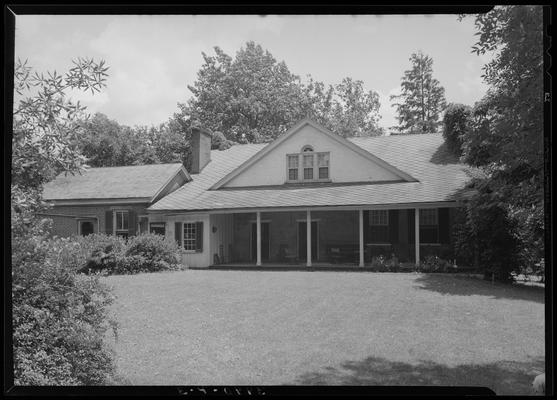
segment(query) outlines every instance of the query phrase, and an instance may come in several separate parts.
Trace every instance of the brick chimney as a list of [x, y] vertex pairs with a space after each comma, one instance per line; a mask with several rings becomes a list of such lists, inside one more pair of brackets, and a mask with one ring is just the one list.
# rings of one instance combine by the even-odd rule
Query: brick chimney
[[210, 131], [200, 127], [192, 127], [191, 144], [192, 156], [191, 169], [190, 174], [199, 174], [202, 170], [211, 160], [210, 156], [211, 150], [211, 140], [212, 136]]

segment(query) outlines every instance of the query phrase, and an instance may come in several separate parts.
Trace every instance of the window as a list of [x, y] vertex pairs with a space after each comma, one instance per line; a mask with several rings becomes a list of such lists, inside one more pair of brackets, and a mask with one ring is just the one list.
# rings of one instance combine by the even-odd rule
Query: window
[[78, 233], [82, 236], [86, 236], [94, 233], [94, 220], [80, 220], [79, 223], [79, 231]]
[[164, 236], [165, 234], [165, 224], [164, 222], [162, 223], [151, 223], [149, 227], [149, 232], [154, 234], [158, 234]]
[[203, 221], [187, 222], [182, 222], [176, 221], [174, 228], [175, 240], [179, 246], [183, 247], [186, 251], [191, 252], [203, 252]]
[[129, 229], [129, 215], [128, 211], [115, 211], [114, 216], [115, 214], [115, 234], [119, 236], [125, 237], [127, 238], [128, 237]]
[[288, 180], [291, 181], [297, 181], [298, 179], [299, 155], [298, 157], [297, 153], [296, 155], [288, 155]]
[[370, 221], [370, 238], [372, 243], [390, 243], [389, 232], [389, 217], [388, 210], [371, 210], [369, 215]]
[[318, 163], [319, 179], [328, 179], [329, 177], [329, 153], [318, 153]]
[[422, 209], [419, 216], [420, 228], [420, 242], [428, 244], [435, 244], [439, 242], [438, 233], [438, 209]]
[[304, 154], [303, 156], [304, 176], [304, 180], [313, 180], [314, 156], [313, 154]]
[[197, 231], [197, 223], [183, 223], [183, 241], [185, 250], [196, 251], [197, 249], [197, 236], [198, 238]]
[[325, 181], [330, 181], [330, 152], [314, 152], [312, 147], [307, 145], [302, 148], [300, 153], [292, 154], [287, 154], [287, 182]]

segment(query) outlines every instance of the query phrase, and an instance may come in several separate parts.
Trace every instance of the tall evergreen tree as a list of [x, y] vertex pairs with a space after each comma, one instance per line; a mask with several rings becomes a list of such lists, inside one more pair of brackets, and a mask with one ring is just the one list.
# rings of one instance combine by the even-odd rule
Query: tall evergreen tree
[[420, 52], [411, 55], [410, 60], [412, 64], [411, 69], [407, 70], [402, 78], [401, 89], [401, 94], [391, 96], [391, 100], [400, 98], [399, 102], [394, 104], [397, 108], [399, 126], [393, 128], [403, 133], [427, 133], [436, 132], [441, 125], [440, 116], [446, 104], [444, 93], [444, 89], [437, 79], [433, 78], [433, 62], [432, 58]]

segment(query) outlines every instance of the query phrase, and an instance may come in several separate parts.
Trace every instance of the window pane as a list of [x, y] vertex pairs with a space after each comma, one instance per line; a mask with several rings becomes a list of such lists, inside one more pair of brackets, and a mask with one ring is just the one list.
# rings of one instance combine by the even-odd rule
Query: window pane
[[309, 179], [313, 179], [313, 168], [304, 168], [304, 179], [309, 180]]
[[298, 168], [298, 164], [299, 160], [298, 155], [289, 155], [288, 158], [288, 168]]
[[329, 166], [329, 153], [319, 153], [318, 156], [318, 166], [321, 167], [325, 167]]
[[289, 180], [298, 180], [298, 170], [296, 169], [289, 169]]
[[122, 229], [128, 230], [128, 212], [123, 212], [123, 222]]
[[123, 216], [122, 217], [122, 212], [116, 212], [116, 229], [121, 229]]
[[370, 213], [370, 225], [381, 226], [389, 225], [388, 224], [388, 210], [372, 210]]
[[420, 210], [420, 225], [437, 225], [437, 209], [422, 209], [424, 210]]
[[313, 167], [313, 154], [304, 154], [303, 157], [303, 162], [304, 167], [308, 168], [309, 167]]
[[320, 167], [319, 170], [319, 179], [327, 179], [329, 176], [328, 171], [328, 167]]
[[196, 248], [196, 224], [194, 223], [184, 223], [184, 236], [183, 234], [184, 240], [184, 249], [187, 250], [195, 250]]
[[420, 243], [438, 243], [438, 230], [436, 226], [422, 226], [424, 227], [420, 227]]
[[389, 227], [387, 224], [386, 226], [372, 225], [370, 229], [370, 238], [372, 243], [390, 243], [389, 232]]

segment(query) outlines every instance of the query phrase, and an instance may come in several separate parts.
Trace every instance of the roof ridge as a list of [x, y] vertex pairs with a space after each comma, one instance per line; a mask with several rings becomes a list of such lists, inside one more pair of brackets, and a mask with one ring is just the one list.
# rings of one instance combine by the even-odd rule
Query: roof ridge
[[172, 163], [156, 163], [148, 164], [132, 165], [112, 166], [91, 167], [87, 167], [87, 170], [98, 169], [103, 169], [103, 170], [111, 168], [122, 168], [143, 167], [151, 166], [172, 165], [180, 165], [183, 163], [179, 162], [174, 162]]

